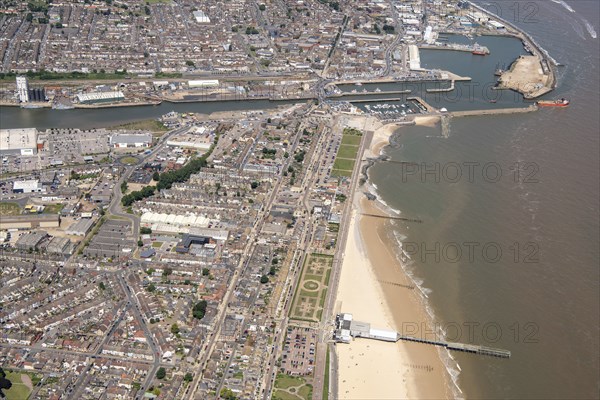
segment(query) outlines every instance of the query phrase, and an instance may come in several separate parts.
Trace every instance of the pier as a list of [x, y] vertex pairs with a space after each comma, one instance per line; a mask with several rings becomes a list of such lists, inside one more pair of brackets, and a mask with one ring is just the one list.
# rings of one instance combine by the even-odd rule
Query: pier
[[481, 55], [486, 55], [491, 53], [488, 48], [484, 46], [476, 45], [469, 45], [454, 43], [437, 43], [435, 44], [426, 44], [418, 45], [419, 49], [438, 50], [448, 50], [468, 52]]
[[449, 350], [494, 357], [503, 358], [511, 358], [511, 352], [507, 350], [488, 347], [484, 346], [444, 341], [442, 340], [431, 340], [402, 335], [394, 331], [390, 330], [372, 328], [369, 323], [354, 320], [352, 314], [346, 313], [336, 314], [335, 325], [334, 338], [336, 342], [345, 343], [350, 343], [353, 338], [364, 338], [392, 342], [396, 342], [399, 340], [426, 344], [443, 347]]
[[340, 94], [336, 95], [330, 96], [327, 98], [332, 98], [348, 96], [365, 95], [376, 95], [399, 94], [409, 94], [413, 91], [406, 89], [408, 90], [404, 90], [382, 91], [374, 91], [352, 92], [344, 92]]
[[486, 115], [511, 114], [516, 113], [524, 113], [537, 111], [538, 107], [534, 104], [527, 107], [511, 108], [483, 109], [477, 110], [458, 111], [450, 112], [446, 114], [455, 117]]
[[[404, 99], [400, 98], [377, 98], [375, 99], [357, 99], [347, 100], [351, 103], [360, 103], [379, 102], [385, 102], [400, 101], [404, 101]], [[356, 95], [360, 95], [358, 92]]]
[[446, 88], [440, 88], [430, 89], [426, 89], [426, 92], [429, 93], [448, 92], [453, 91], [455, 88], [455, 81], [451, 79], [451, 83], [450, 87]]

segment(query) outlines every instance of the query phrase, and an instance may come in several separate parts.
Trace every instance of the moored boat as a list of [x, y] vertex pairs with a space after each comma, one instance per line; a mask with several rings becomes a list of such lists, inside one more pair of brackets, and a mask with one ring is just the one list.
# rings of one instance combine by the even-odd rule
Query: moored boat
[[570, 101], [564, 98], [560, 98], [562, 99], [554, 100], [541, 100], [536, 102], [537, 105], [541, 107], [568, 107], [570, 103]]

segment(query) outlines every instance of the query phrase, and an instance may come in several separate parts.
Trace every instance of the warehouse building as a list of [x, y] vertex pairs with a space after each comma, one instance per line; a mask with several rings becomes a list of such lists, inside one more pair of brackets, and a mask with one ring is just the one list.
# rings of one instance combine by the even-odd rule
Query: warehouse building
[[13, 193], [28, 193], [45, 192], [42, 183], [38, 180], [23, 180], [19, 181], [13, 181]]
[[83, 104], [87, 104], [108, 103], [121, 101], [125, 98], [124, 94], [120, 91], [109, 91], [105, 92], [95, 92], [79, 94], [77, 96], [79, 103]]
[[167, 141], [167, 145], [173, 147], [191, 148], [201, 150], [209, 150], [214, 141], [214, 133], [208, 131], [206, 127], [192, 127], [185, 133], [179, 135]]
[[110, 146], [114, 148], [130, 148], [149, 147], [152, 143], [152, 134], [117, 134], [110, 137]]
[[37, 153], [37, 139], [38, 131], [34, 128], [26, 128], [22, 129], [0, 129], [0, 155], [33, 155]]
[[69, 227], [66, 232], [67, 235], [80, 236], [84, 237], [88, 234], [95, 222], [94, 220], [85, 218], [87, 219], [82, 219], [76, 222]]
[[218, 87], [219, 85], [219, 80], [189, 80], [187, 85], [191, 88], [211, 88]]
[[39, 248], [41, 244], [48, 235], [46, 231], [37, 231], [33, 232], [27, 233], [19, 237], [19, 238], [15, 244], [15, 248], [25, 251], [37, 249]]
[[27, 229], [27, 230], [35, 228], [55, 228], [60, 226], [60, 219], [58, 214], [27, 214], [29, 215], [7, 216], [3, 216], [0, 219], [0, 230], [17, 229]]

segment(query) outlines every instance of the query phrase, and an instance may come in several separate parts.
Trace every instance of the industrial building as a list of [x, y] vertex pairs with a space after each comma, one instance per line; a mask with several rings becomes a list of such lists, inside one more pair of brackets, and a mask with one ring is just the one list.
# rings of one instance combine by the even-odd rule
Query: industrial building
[[0, 129], [0, 155], [33, 155], [37, 153], [37, 139], [38, 131], [34, 128], [25, 128], [21, 129]]
[[218, 87], [219, 85], [219, 80], [189, 80], [187, 85], [191, 88], [211, 88]]
[[53, 237], [50, 241], [46, 246], [45, 251], [48, 253], [61, 255], [66, 256], [71, 255], [74, 249], [73, 243], [67, 238]]
[[82, 219], [76, 222], [69, 227], [66, 232], [67, 235], [81, 236], [85, 237], [88, 234], [95, 222], [94, 220], [85, 218], [87, 219]]
[[114, 148], [130, 148], [149, 147], [152, 143], [152, 134], [117, 134], [110, 137], [110, 146]]
[[27, 230], [35, 228], [55, 228], [60, 226], [60, 219], [58, 214], [28, 214], [30, 215], [7, 216], [3, 216], [0, 219], [0, 230], [17, 229], [25, 229]]
[[90, 104], [105, 103], [116, 102], [124, 100], [125, 96], [121, 91], [109, 91], [105, 92], [95, 92], [79, 94], [77, 96], [79, 103], [84, 104]]
[[208, 150], [214, 142], [214, 133], [208, 131], [206, 127], [200, 126], [201, 127], [196, 126], [191, 128], [186, 132], [175, 137], [167, 141], [166, 145], [173, 147], [192, 148], [202, 150]]
[[26, 193], [45, 192], [42, 183], [38, 180], [23, 180], [19, 181], [13, 181], [13, 193]]
[[37, 249], [41, 246], [40, 245], [48, 235], [46, 231], [34, 231], [36, 232], [25, 233], [16, 241], [15, 246], [18, 249], [25, 251]]
[[21, 76], [17, 76], [16, 78], [16, 82], [17, 92], [19, 99], [20, 102], [29, 102], [29, 92], [28, 81], [27, 77]]

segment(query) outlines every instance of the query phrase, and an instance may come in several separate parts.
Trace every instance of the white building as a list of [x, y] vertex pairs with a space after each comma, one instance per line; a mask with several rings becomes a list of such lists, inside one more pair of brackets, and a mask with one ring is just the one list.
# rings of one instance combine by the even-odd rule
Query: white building
[[191, 88], [199, 88], [218, 87], [219, 85], [219, 80], [189, 80], [187, 85]]
[[32, 155], [37, 153], [37, 139], [38, 131], [34, 128], [26, 128], [22, 129], [0, 129], [0, 155]]
[[193, 14], [195, 18], [198, 23], [205, 23], [207, 24], [211, 22], [208, 16], [202, 11], [198, 10], [199, 11], [194, 11]]
[[152, 142], [152, 134], [116, 134], [110, 137], [110, 143], [111, 147], [117, 148], [140, 147], [149, 147]]
[[29, 92], [28, 81], [27, 77], [21, 76], [17, 76], [16, 80], [17, 92], [19, 97], [19, 101], [22, 102], [29, 102]]
[[13, 193], [27, 193], [40, 192], [44, 191], [42, 184], [37, 180], [23, 180], [19, 181], [14, 181], [13, 186]]
[[108, 91], [106, 92], [94, 92], [79, 94], [77, 94], [77, 98], [79, 103], [86, 104], [121, 101], [125, 98], [123, 93], [120, 91]]

